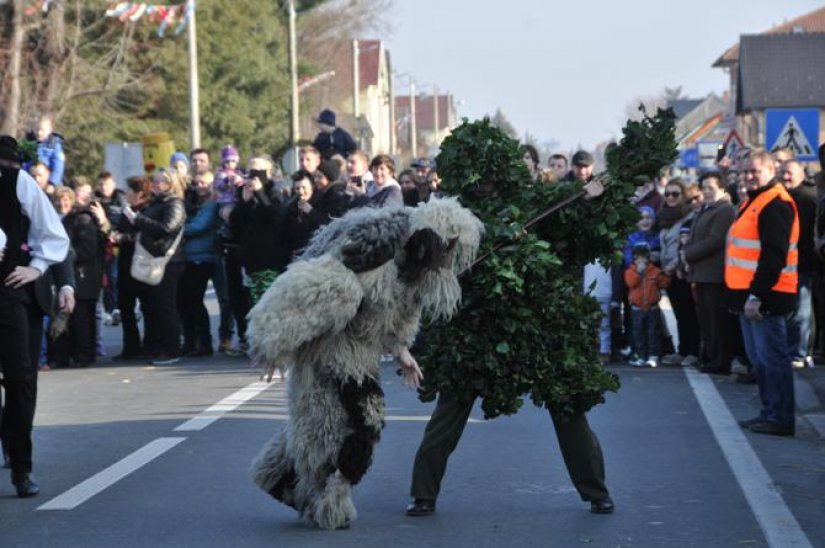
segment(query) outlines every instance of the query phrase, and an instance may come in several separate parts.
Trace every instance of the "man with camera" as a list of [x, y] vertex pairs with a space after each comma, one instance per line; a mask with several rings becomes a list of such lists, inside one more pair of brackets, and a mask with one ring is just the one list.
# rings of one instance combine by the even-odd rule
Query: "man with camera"
[[346, 163], [348, 179], [347, 186], [347, 191], [354, 195], [360, 195], [365, 193], [367, 184], [373, 180], [372, 174], [369, 169], [369, 156], [362, 150], [359, 149], [352, 152], [348, 157]]
[[272, 160], [262, 155], [256, 155], [249, 160], [246, 180], [241, 192], [241, 198], [230, 214], [230, 227], [238, 245], [238, 256], [246, 274], [250, 279], [250, 291], [253, 305], [280, 272], [284, 270], [289, 260], [288, 250], [284, 239], [284, 229], [285, 208], [280, 193], [270, 178], [272, 171]]

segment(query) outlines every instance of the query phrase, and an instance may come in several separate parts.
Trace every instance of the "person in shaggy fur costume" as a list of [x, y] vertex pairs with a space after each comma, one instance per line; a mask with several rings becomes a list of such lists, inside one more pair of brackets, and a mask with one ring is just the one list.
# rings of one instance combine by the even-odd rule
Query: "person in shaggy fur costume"
[[406, 385], [418, 388], [422, 373], [409, 351], [423, 314], [433, 318], [449, 318], [456, 311], [462, 293], [456, 275], [473, 261], [482, 235], [484, 225], [454, 198], [434, 199], [415, 208], [356, 209], [317, 232], [302, 255], [273, 283], [249, 315], [253, 357], [263, 364], [270, 379], [275, 370], [287, 371], [289, 418], [283, 431], [271, 438], [253, 462], [249, 473], [258, 486], [278, 500], [296, 509], [302, 517], [324, 529], [346, 528], [357, 515], [349, 493], [367, 471], [383, 426], [384, 404], [379, 378], [381, 354], [398, 355]]

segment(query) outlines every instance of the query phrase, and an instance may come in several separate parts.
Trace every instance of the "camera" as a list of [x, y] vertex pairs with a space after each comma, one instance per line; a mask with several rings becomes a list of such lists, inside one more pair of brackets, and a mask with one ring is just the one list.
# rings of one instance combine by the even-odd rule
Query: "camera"
[[267, 174], [265, 170], [248, 170], [248, 179], [250, 180], [254, 178], [258, 178], [261, 183], [266, 183], [268, 179]]

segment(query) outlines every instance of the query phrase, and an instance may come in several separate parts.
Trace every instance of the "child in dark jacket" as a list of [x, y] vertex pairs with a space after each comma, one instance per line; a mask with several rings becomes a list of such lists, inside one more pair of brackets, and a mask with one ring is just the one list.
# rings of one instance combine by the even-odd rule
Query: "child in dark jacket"
[[625, 271], [624, 276], [625, 282], [629, 290], [629, 297], [633, 322], [633, 334], [637, 349], [637, 356], [631, 363], [637, 367], [657, 367], [659, 363], [661, 316], [659, 304], [662, 295], [660, 291], [669, 285], [670, 279], [660, 268], [650, 261], [650, 246], [645, 242], [637, 242], [632, 249], [633, 261]]

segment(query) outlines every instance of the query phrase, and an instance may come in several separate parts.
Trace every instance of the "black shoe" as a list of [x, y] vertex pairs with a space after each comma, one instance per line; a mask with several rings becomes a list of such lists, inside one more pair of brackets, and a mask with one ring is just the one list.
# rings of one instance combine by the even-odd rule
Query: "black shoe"
[[213, 356], [213, 351], [211, 347], [206, 348], [197, 348], [190, 351], [182, 355], [190, 358], [209, 357]]
[[795, 436], [795, 426], [783, 426], [773, 422], [765, 421], [753, 425], [749, 428], [751, 432], [771, 435], [780, 436]]
[[721, 367], [715, 364], [707, 363], [700, 366], [699, 370], [703, 373], [707, 374], [730, 375], [730, 369]]
[[16, 489], [18, 498], [27, 498], [36, 496], [39, 492], [39, 486], [33, 479], [30, 473], [22, 472], [12, 472], [12, 482]]
[[742, 373], [738, 374], [737, 373], [736, 382], [742, 384], [756, 384], [757, 380], [756, 379], [756, 373], [752, 373], [740, 374]]
[[756, 424], [760, 424], [766, 422], [764, 418], [758, 416], [751, 419], [739, 421], [738, 423], [742, 428], [749, 429]]
[[591, 512], [595, 514], [610, 514], [614, 512], [615, 508], [614, 502], [612, 500], [609, 496], [605, 497], [605, 498], [593, 501], [591, 501]]
[[133, 361], [137, 361], [145, 358], [144, 354], [138, 353], [126, 353], [124, 352], [113, 357], [112, 359], [118, 362]]
[[435, 500], [419, 499], [415, 499], [412, 503], [408, 505], [405, 511], [405, 515], [415, 517], [420, 517], [432, 515], [435, 511]]

